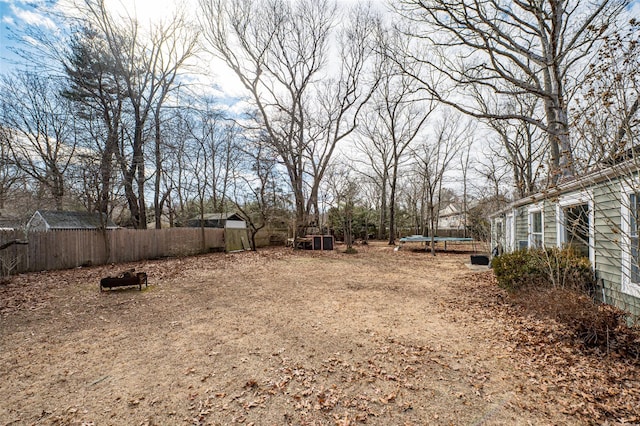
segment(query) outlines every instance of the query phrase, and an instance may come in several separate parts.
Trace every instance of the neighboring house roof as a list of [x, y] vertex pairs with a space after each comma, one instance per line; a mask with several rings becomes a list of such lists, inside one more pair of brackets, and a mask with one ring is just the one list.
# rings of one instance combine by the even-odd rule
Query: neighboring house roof
[[45, 222], [47, 229], [97, 229], [103, 226], [103, 222], [107, 229], [117, 228], [114, 222], [103, 214], [101, 219], [100, 213], [94, 212], [59, 211], [41, 211], [36, 211], [27, 224], [27, 229], [31, 226], [34, 219], [39, 218]]
[[22, 228], [23, 224], [22, 223], [19, 219], [10, 217], [0, 217], [0, 230], [14, 230]]
[[447, 206], [440, 210], [439, 215], [441, 217], [453, 216], [462, 214], [462, 209], [455, 205], [451, 203], [447, 205]]
[[[462, 216], [464, 213], [464, 204], [461, 202], [453, 202], [448, 204], [439, 211], [439, 217], [444, 218], [449, 217]], [[469, 200], [466, 206], [468, 211], [474, 208], [479, 204], [478, 200]]]

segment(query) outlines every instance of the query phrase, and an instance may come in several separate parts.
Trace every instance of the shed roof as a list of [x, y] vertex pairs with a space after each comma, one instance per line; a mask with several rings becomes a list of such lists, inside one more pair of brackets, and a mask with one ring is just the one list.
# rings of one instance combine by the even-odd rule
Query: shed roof
[[[96, 212], [60, 211], [44, 211], [36, 211], [35, 215], [39, 214], [51, 229], [96, 229], [102, 227], [100, 213]], [[117, 227], [114, 222], [103, 213], [102, 216], [106, 228], [115, 228]]]
[[196, 220], [198, 221], [202, 219], [206, 221], [207, 220], [245, 220], [235, 212], [230, 213], [208, 213], [203, 215], [202, 217], [199, 215], [192, 218], [189, 220]]

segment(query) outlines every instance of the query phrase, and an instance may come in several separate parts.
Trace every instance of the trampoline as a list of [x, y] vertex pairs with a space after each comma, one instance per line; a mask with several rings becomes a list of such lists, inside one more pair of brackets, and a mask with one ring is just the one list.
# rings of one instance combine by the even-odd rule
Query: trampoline
[[[447, 250], [447, 243], [463, 243], [474, 242], [473, 238], [444, 237], [433, 237], [434, 244], [437, 245], [437, 243], [444, 243], [444, 250]], [[432, 238], [429, 236], [415, 235], [404, 237], [399, 239], [401, 248], [404, 243], [412, 242], [427, 243], [431, 244]]]

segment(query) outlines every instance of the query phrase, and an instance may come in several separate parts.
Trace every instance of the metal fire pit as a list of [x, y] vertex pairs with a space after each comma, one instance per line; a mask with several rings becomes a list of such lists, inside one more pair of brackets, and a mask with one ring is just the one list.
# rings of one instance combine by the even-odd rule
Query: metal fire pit
[[106, 277], [101, 279], [100, 284], [100, 291], [103, 291], [105, 288], [110, 289], [117, 287], [139, 286], [139, 290], [142, 290], [142, 285], [148, 286], [147, 281], [147, 274], [143, 272], [134, 273], [133, 271], [126, 271], [116, 277]]

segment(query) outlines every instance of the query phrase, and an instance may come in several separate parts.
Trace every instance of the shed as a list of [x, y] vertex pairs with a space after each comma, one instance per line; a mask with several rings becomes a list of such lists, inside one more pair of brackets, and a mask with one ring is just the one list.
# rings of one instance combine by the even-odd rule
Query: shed
[[115, 229], [118, 227], [103, 212], [102, 216], [97, 212], [67, 211], [57, 211], [37, 210], [27, 223], [26, 230], [31, 232], [36, 231], [69, 230], [92, 230], [99, 229], [104, 225], [106, 229]]
[[491, 240], [494, 252], [511, 251], [536, 247], [561, 247], [570, 246], [590, 260], [599, 286], [596, 296], [604, 302], [625, 310], [640, 319], [640, 248], [638, 236], [640, 229], [640, 166], [630, 161], [596, 170], [539, 193], [515, 201], [505, 208], [491, 215]]
[[246, 222], [241, 216], [236, 213], [208, 213], [201, 216], [197, 216], [187, 220], [186, 227], [199, 227], [203, 226], [209, 228], [225, 228], [228, 221], [235, 222], [240, 222], [244, 223], [246, 229]]
[[225, 251], [230, 252], [246, 250], [250, 249], [247, 225], [245, 220], [238, 213], [209, 213], [202, 216], [192, 218], [187, 221], [187, 227], [224, 228]]

